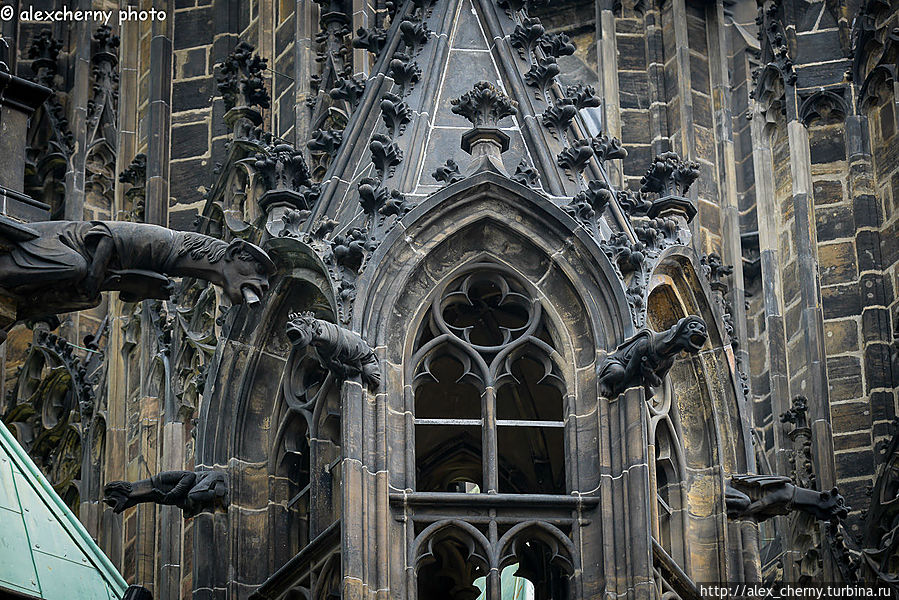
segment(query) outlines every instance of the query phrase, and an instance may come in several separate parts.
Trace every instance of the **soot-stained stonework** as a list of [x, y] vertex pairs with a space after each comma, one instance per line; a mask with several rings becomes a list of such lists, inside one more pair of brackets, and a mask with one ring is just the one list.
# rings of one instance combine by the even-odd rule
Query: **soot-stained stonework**
[[[532, 598], [698, 598], [697, 582], [867, 582], [896, 587], [895, 430], [899, 376], [899, 227], [896, 3], [610, 2], [587, 0], [318, 0], [311, 2], [192, 0], [173, 4], [165, 20], [113, 23], [3, 21], [0, 31], [10, 50], [0, 58], [0, 330], [0, 417], [140, 596], [205, 600], [318, 598], [505, 598], [516, 588]], [[190, 500], [196, 477], [213, 480]]]

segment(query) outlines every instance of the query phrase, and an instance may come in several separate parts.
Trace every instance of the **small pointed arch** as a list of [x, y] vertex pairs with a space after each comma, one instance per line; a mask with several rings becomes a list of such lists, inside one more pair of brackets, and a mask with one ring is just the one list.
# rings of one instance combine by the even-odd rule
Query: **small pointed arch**
[[540, 521], [529, 521], [515, 525], [501, 537], [498, 543], [497, 567], [501, 572], [510, 566], [515, 568], [514, 576], [526, 579], [534, 586], [534, 600], [547, 600], [569, 597], [570, 579], [574, 574], [576, 567], [575, 560], [576, 552], [573, 542], [560, 530], [552, 524]]
[[878, 64], [867, 74], [859, 91], [859, 106], [862, 111], [868, 111], [874, 107], [884, 105], [894, 96], [893, 86], [897, 80], [897, 64]]
[[564, 375], [561, 370], [560, 364], [563, 358], [552, 345], [537, 337], [532, 337], [522, 344], [505, 348], [498, 354], [496, 359], [491, 366], [490, 379], [498, 390], [509, 384], [521, 384], [524, 379], [523, 374], [512, 373], [521, 362], [526, 361], [533, 364], [533, 368], [528, 370], [528, 374], [535, 376], [535, 385], [544, 385], [554, 388], [561, 394], [566, 394], [566, 389]]
[[483, 357], [470, 346], [461, 341], [458, 337], [448, 333], [443, 333], [417, 348], [412, 356], [406, 363], [406, 379], [411, 382], [414, 391], [420, 386], [431, 382], [438, 383], [444, 382], [435, 371], [439, 369], [438, 362], [443, 358], [448, 357], [461, 368], [454, 383], [464, 383], [482, 389], [486, 384], [489, 369]]
[[473, 582], [487, 575], [493, 562], [489, 542], [482, 532], [470, 524], [459, 520], [446, 520], [434, 523], [424, 529], [416, 538], [412, 547], [412, 561], [416, 581], [417, 597], [421, 600], [451, 600], [461, 597], [477, 597], [479, 593]]
[[[697, 452], [693, 457], [685, 453], [685, 461], [689, 469], [718, 465], [730, 472], [739, 472], [755, 464], [747, 425], [750, 420], [735, 369], [730, 341], [723, 331], [723, 319], [721, 309], [713, 299], [713, 293], [698, 267], [699, 262], [693, 250], [678, 248], [665, 252], [651, 277], [647, 305], [647, 323], [656, 331], [667, 329], [686, 315], [698, 315], [705, 321], [709, 340], [698, 355], [680, 357], [671, 372], [673, 404], [677, 405], [679, 434], [689, 437], [688, 427], [693, 427], [693, 433], [704, 432], [701, 440], [704, 444], [686, 449]], [[690, 402], [684, 402], [688, 381], [696, 381], [701, 393]]]
[[[574, 219], [546, 197], [493, 173], [483, 173], [434, 193], [406, 215], [378, 246], [358, 281], [354, 320], [366, 339], [378, 346], [384, 345], [398, 354], [387, 358], [398, 362], [416, 340], [404, 338], [398, 345], [388, 338], [409, 329], [421, 330], [420, 324], [407, 318], [449, 272], [466, 263], [487, 258], [512, 266], [527, 280], [533, 282], [549, 301], [544, 303], [563, 311], [562, 320], [580, 320], [589, 331], [585, 346], [590, 346], [591, 361], [596, 347], [612, 347], [632, 331], [627, 301], [614, 268], [594, 240]], [[406, 327], [398, 332], [386, 327], [392, 315], [405, 317]], [[588, 355], [585, 348], [576, 358], [577, 365]]]

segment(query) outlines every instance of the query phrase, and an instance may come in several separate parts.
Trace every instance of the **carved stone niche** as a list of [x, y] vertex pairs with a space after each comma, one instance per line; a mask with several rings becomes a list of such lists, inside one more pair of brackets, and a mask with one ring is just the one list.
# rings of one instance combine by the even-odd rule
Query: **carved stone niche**
[[0, 293], [15, 299], [17, 320], [91, 308], [101, 303], [100, 292], [117, 290], [124, 301], [169, 298], [172, 287], [169, 276], [196, 277], [219, 285], [233, 304], [258, 303], [269, 287], [268, 279], [275, 271], [274, 263], [262, 249], [239, 238], [228, 243], [202, 234], [172, 230], [156, 225], [118, 221], [49, 221], [22, 225], [0, 216]]
[[614, 352], [603, 357], [597, 369], [600, 395], [609, 399], [613, 399], [630, 387], [644, 386], [648, 397], [653, 396], [652, 389], [661, 386], [662, 381], [673, 365], [676, 357], [683, 351], [693, 354], [698, 353], [708, 340], [705, 322], [699, 316], [688, 316], [681, 319], [667, 331], [658, 333], [648, 329], [644, 329], [620, 345]]

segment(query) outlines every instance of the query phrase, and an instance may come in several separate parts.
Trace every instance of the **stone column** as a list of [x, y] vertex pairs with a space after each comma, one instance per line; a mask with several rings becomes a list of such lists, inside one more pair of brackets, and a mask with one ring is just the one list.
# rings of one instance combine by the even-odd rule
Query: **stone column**
[[606, 584], [606, 594], [631, 598], [648, 600], [655, 597], [652, 550], [651, 492], [647, 425], [648, 419], [644, 389], [635, 387], [628, 390], [614, 400], [600, 399], [597, 413], [600, 433], [600, 461], [603, 466], [600, 487], [600, 505], [603, 541], [603, 567]]
[[293, 142], [295, 147], [303, 149], [305, 158], [308, 164], [310, 158], [306, 143], [309, 138], [310, 130], [309, 126], [310, 116], [310, 110], [306, 102], [312, 95], [310, 81], [315, 60], [314, 42], [317, 6], [312, 0], [297, 0], [296, 9], [296, 29], [294, 81], [296, 95], [295, 116], [295, 133]]
[[[600, 73], [600, 88], [598, 96], [603, 100], [603, 127], [605, 134], [622, 139], [619, 94], [618, 69], [614, 7], [614, 2], [601, 1], [596, 3], [596, 31], [598, 66]], [[623, 187], [623, 167], [621, 161], [609, 161], [604, 164], [613, 183], [616, 187]]]
[[[118, 294], [108, 294], [109, 318], [107, 364], [106, 397], [118, 400], [107, 403], [106, 451], [103, 470], [106, 481], [126, 480], [127, 444], [126, 434], [127, 418], [126, 400], [127, 396], [126, 361], [122, 351], [125, 342], [122, 330], [124, 303], [118, 298]], [[140, 27], [137, 21], [125, 21], [120, 31], [119, 96], [116, 146], [117, 150], [115, 173], [122, 173], [128, 166], [137, 149], [137, 119], [138, 72]], [[102, 507], [99, 545], [119, 569], [123, 569], [123, 537], [122, 517], [113, 513], [110, 507]], [[112, 218], [118, 220], [126, 206], [124, 186], [116, 177], [114, 204], [112, 208]]]
[[174, 20], [171, 14], [169, 3], [162, 0], [155, 0], [154, 5], [157, 9], [169, 11], [169, 16], [165, 21], [153, 20], [150, 47], [150, 60], [151, 68], [149, 92], [146, 197], [145, 221], [149, 223], [168, 226], [169, 184], [169, 168], [170, 154], [172, 76], [173, 54], [173, 30]]
[[[725, 264], [734, 266], [728, 293], [729, 307], [733, 320], [734, 332], [731, 342], [734, 358], [734, 373], [739, 390], [740, 384], [739, 366], [748, 371], [749, 361], [740, 222], [734, 142], [730, 70], [727, 49], [731, 44], [729, 32], [724, 25], [724, 0], [718, 0], [716, 4], [707, 6], [709, 34], [709, 58], [713, 119], [718, 158], [717, 165], [722, 226], [721, 254]], [[745, 397], [740, 395], [743, 413], [747, 418], [751, 414]], [[749, 423], [745, 423], [744, 433], [746, 440], [750, 439]], [[754, 457], [750, 451], [747, 457], [748, 464], [754, 463]]]
[[[765, 327], [767, 334], [767, 360], [770, 394], [770, 413], [775, 416], [784, 413], [789, 408], [790, 394], [787, 366], [781, 269], [782, 259], [779, 252], [779, 220], [780, 210], [775, 197], [774, 162], [769, 131], [766, 131], [765, 117], [757, 104], [752, 109], [751, 132], [753, 143], [753, 164], [758, 208], [760, 261]], [[783, 428], [776, 421], [772, 426], [775, 455], [774, 471], [778, 473], [791, 473], [790, 460], [792, 443], [785, 435]], [[794, 563], [790, 548], [784, 547], [784, 581], [793, 581]], [[777, 524], [780, 531], [784, 531], [785, 519], [779, 518]], [[786, 536], [782, 536], [785, 544], [788, 540]]]
[[[836, 481], [830, 420], [829, 395], [824, 344], [824, 332], [820, 285], [818, 278], [817, 238], [814, 213], [814, 201], [811, 184], [811, 166], [808, 131], [799, 119], [794, 105], [792, 111], [788, 108], [789, 121], [787, 129], [791, 160], [794, 224], [793, 241], [797, 259], [801, 307], [801, 329], [806, 352], [805, 365], [796, 365], [790, 368], [794, 374], [804, 366], [806, 370], [803, 389], [791, 389], [793, 395], [801, 393], [810, 399], [809, 414], [813, 437], [814, 459], [818, 485], [820, 490], [831, 489]], [[790, 89], [787, 93], [789, 106], [790, 93]]]
[[[74, 61], [74, 75], [72, 79], [72, 87], [69, 93], [69, 114], [70, 128], [75, 140], [74, 148], [69, 160], [65, 177], [65, 219], [70, 220], [84, 220], [85, 173], [87, 154], [88, 135], [87, 118], [87, 106], [92, 94], [91, 60], [92, 48], [92, 23], [83, 21], [75, 23], [73, 30], [75, 46], [72, 57]], [[61, 331], [74, 341], [78, 334], [78, 314], [69, 316], [74, 322], [71, 328], [64, 327]], [[78, 9], [87, 10], [91, 9], [90, 0], [81, 0], [78, 4]]]
[[374, 540], [369, 539], [366, 523], [367, 478], [364, 466], [364, 435], [366, 391], [362, 385], [360, 377], [343, 382], [341, 389], [342, 418], [341, 420], [343, 445], [342, 452], [342, 497], [341, 522], [343, 545], [341, 556], [342, 562], [342, 597], [348, 599], [360, 599], [364, 597], [365, 584], [369, 582], [366, 573], [366, 558], [370, 550], [374, 550]]

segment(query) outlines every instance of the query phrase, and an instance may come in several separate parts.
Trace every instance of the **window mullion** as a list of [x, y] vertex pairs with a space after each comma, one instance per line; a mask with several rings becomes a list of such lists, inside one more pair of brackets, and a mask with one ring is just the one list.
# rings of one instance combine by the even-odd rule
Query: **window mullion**
[[487, 493], [498, 493], [498, 455], [496, 421], [496, 398], [494, 386], [487, 386], [482, 396], [483, 425], [484, 467], [484, 478]]

